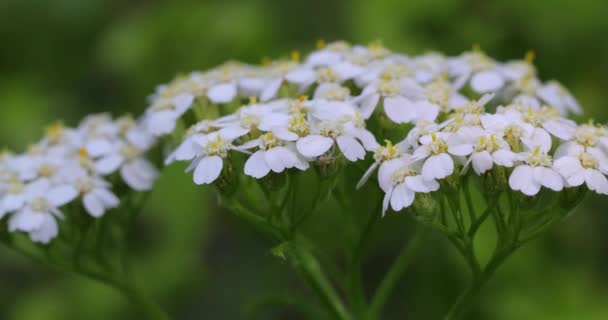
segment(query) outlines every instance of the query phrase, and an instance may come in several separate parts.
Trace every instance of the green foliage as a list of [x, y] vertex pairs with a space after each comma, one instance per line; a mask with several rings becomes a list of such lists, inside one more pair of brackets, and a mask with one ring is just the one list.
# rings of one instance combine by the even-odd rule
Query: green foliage
[[[295, 48], [303, 50], [312, 47], [318, 37], [364, 42], [380, 39], [389, 47], [416, 54], [429, 49], [454, 54], [478, 44], [492, 56], [501, 59], [521, 58], [527, 50], [535, 50], [541, 78], [558, 78], [578, 97], [585, 110], [585, 116], [603, 122], [607, 120], [608, 82], [608, 19], [604, 19], [608, 3], [594, 0], [482, 1], [433, 0], [275, 1], [199, 1], [5, 0], [0, 2], [0, 120], [0, 147], [22, 147], [40, 135], [45, 124], [60, 118], [70, 124], [91, 112], [140, 113], [145, 107], [145, 96], [180, 72], [207, 68], [232, 58], [252, 62]], [[128, 249], [135, 255], [139, 282], [178, 319], [270, 319], [293, 318], [316, 311], [300, 302], [313, 294], [288, 273], [286, 263], [272, 255], [285, 256], [288, 244], [269, 250], [269, 241], [261, 238], [238, 219], [214, 205], [207, 188], [195, 187], [178, 166], [165, 171], [137, 222], [134, 247]], [[489, 284], [482, 297], [481, 308], [471, 319], [607, 319], [605, 272], [608, 217], [601, 211], [607, 200], [592, 196], [575, 215], [558, 226], [551, 234], [516, 253]], [[0, 319], [130, 319], [138, 316], [121, 297], [109, 288], [78, 277], [51, 272], [2, 247], [0, 251]], [[398, 288], [396, 296], [388, 301], [386, 319], [438, 319], [445, 311], [435, 307], [449, 304], [463, 285], [467, 272], [457, 255], [449, 255], [448, 243], [434, 238], [422, 244], [424, 253], [418, 256], [410, 273]], [[365, 188], [358, 193], [338, 185], [337, 191], [314, 217], [303, 222], [329, 254], [342, 252], [333, 237], [349, 237], [364, 224], [374, 206], [356, 195], [372, 191]], [[410, 233], [411, 221], [406, 213], [390, 214], [378, 222], [381, 232], [370, 235], [373, 243], [366, 249], [371, 258], [365, 262], [364, 286], [369, 294]], [[322, 186], [310, 186], [301, 175], [299, 212], [303, 215]], [[479, 256], [489, 256], [496, 240], [481, 227], [475, 244]], [[336, 206], [350, 207], [359, 222], [344, 227], [334, 215]], [[355, 180], [362, 172], [348, 172], [343, 180]], [[286, 291], [303, 299], [284, 301]]]

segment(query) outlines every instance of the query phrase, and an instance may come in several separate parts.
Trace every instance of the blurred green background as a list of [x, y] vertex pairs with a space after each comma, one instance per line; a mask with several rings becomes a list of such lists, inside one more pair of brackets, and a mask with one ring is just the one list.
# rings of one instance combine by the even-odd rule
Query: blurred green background
[[[230, 58], [256, 63], [265, 56], [276, 57], [287, 54], [291, 49], [311, 50], [317, 38], [366, 43], [379, 38], [390, 48], [414, 54], [431, 49], [456, 54], [477, 44], [498, 60], [521, 58], [527, 50], [535, 50], [541, 78], [561, 80], [579, 99], [588, 117], [604, 123], [608, 117], [608, 2], [595, 0], [513, 0], [501, 2], [483, 1], [418, 0], [414, 1], [382, 0], [236, 1], [52, 0], [0, 0], [0, 145], [19, 150], [42, 135], [43, 126], [59, 118], [72, 125], [85, 115], [94, 112], [141, 113], [146, 106], [145, 99], [157, 84], [166, 82], [179, 72], [208, 68]], [[290, 294], [307, 297], [312, 295], [286, 265], [269, 254], [269, 243], [227, 212], [218, 209], [209, 188], [195, 187], [179, 166], [166, 169], [140, 221], [132, 250], [137, 257], [138, 277], [143, 286], [178, 319], [245, 319], [248, 308], [265, 299]], [[590, 197], [577, 213], [542, 238], [516, 253], [483, 291], [480, 304], [471, 319], [608, 319], [608, 219], [606, 198]], [[0, 252], [0, 319], [31, 320], [62, 319], [131, 319], [136, 317], [120, 295], [102, 285], [48, 270], [2, 248]], [[386, 314], [386, 319], [439, 319], [468, 277], [458, 255], [437, 235], [428, 242], [393, 297]], [[382, 237], [369, 255], [365, 275], [370, 290], [398, 250], [411, 220], [394, 214], [381, 222]], [[280, 306], [256, 317], [260, 319], [298, 319], [296, 313]]]

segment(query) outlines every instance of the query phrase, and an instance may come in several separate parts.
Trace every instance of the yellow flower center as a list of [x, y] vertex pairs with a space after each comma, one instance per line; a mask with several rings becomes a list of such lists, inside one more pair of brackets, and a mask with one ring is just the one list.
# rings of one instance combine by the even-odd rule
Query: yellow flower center
[[205, 147], [205, 150], [209, 156], [219, 156], [223, 158], [227, 156], [229, 149], [229, 144], [219, 135], [217, 135], [213, 140], [209, 141]]
[[400, 86], [398, 81], [389, 79], [382, 79], [377, 83], [376, 88], [377, 90], [382, 96], [387, 97], [395, 96], [399, 94], [400, 92]]
[[552, 161], [552, 157], [543, 152], [541, 152], [540, 147], [536, 147], [532, 152], [526, 161], [527, 164], [534, 167], [539, 166], [543, 166], [547, 167], [551, 165]]
[[279, 146], [283, 145], [282, 141], [275, 136], [271, 131], [260, 136], [260, 149], [265, 151], [273, 148]]
[[124, 146], [119, 149], [119, 154], [123, 156], [127, 161], [131, 161], [137, 158], [140, 154], [140, 150], [138, 149], [134, 146], [130, 144]]
[[579, 155], [579, 159], [581, 163], [582, 166], [587, 169], [596, 169], [599, 165], [598, 161], [590, 154], [586, 152], [584, 152]]
[[385, 142], [385, 146], [381, 146], [377, 148], [374, 154], [374, 159], [377, 161], [386, 161], [394, 159], [400, 156], [401, 154], [400, 150], [395, 146], [393, 145], [391, 141], [387, 140]]
[[325, 67], [318, 70], [317, 71], [317, 78], [319, 82], [336, 82], [338, 78], [334, 71], [330, 68], [329, 67]]
[[39, 167], [38, 172], [39, 176], [43, 177], [47, 177], [47, 178], [51, 177], [55, 174], [57, 170], [55, 166], [48, 164], [43, 164]]
[[31, 209], [38, 212], [44, 212], [48, 211], [50, 206], [49, 206], [48, 202], [45, 198], [41, 197], [34, 198], [30, 205]]
[[436, 155], [444, 153], [446, 153], [448, 149], [448, 145], [444, 140], [440, 138], [434, 133], [431, 136], [432, 140], [430, 144], [428, 145], [430, 150], [431, 154]]
[[308, 135], [310, 130], [310, 127], [305, 115], [305, 114], [301, 113], [297, 113], [289, 118], [288, 129], [293, 132], [299, 135], [300, 137]]

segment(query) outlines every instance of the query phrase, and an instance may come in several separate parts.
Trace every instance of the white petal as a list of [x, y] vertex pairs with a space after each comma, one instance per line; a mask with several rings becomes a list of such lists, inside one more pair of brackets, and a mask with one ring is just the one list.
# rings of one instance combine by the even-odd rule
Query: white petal
[[585, 169], [581, 166], [580, 161], [577, 157], [569, 156], [564, 156], [554, 161], [553, 168], [559, 173], [560, 173], [570, 186], [578, 186], [582, 185], [585, 181]]
[[334, 142], [333, 139], [326, 137], [318, 135], [310, 135], [305, 137], [298, 140], [296, 144], [297, 150], [303, 155], [307, 157], [316, 157], [321, 155], [328, 151], [332, 146]]
[[374, 93], [362, 99], [359, 110], [364, 119], [368, 119], [373, 113], [380, 100], [380, 95], [376, 93]]
[[283, 151], [286, 150], [280, 147], [270, 149], [265, 152], [265, 156], [266, 162], [272, 171], [278, 173], [282, 172], [286, 169], [287, 165], [285, 164], [283, 159], [284, 155]]
[[448, 154], [442, 153], [443, 154], [434, 155], [428, 158], [425, 162], [422, 168], [422, 175], [425, 180], [429, 180], [442, 179], [452, 174], [454, 169], [454, 164], [452, 158]]
[[146, 160], [142, 159], [137, 159], [125, 164], [121, 169], [120, 172], [122, 178], [128, 186], [137, 191], [146, 191], [151, 189], [155, 180], [158, 175], [157, 169], [150, 163]]
[[361, 188], [369, 179], [380, 164], [380, 162], [376, 161], [368, 168], [362, 177], [358, 182], [356, 186], [356, 188], [357, 190]]
[[354, 130], [353, 129], [351, 134], [359, 140], [362, 144], [365, 149], [369, 151], [374, 151], [380, 146], [375, 137], [372, 133], [365, 129], [361, 128], [361, 129]]
[[411, 190], [403, 183], [401, 183], [394, 188], [391, 199], [391, 206], [394, 211], [399, 211], [404, 208], [408, 207], [412, 204], [415, 197], [415, 193]]
[[533, 172], [532, 167], [525, 165], [520, 165], [515, 168], [512, 173], [509, 179], [509, 184], [512, 190], [520, 191], [525, 194], [531, 196], [535, 195], [539, 192], [541, 185], [533, 180]]
[[258, 179], [263, 177], [267, 175], [270, 171], [270, 167], [266, 163], [265, 152], [260, 150], [259, 150], [249, 157], [245, 164], [244, 170], [245, 174], [253, 177]]
[[186, 138], [177, 148], [172, 154], [171, 156], [166, 159], [165, 164], [170, 164], [172, 159], [179, 161], [186, 161], [194, 159], [198, 153], [202, 151], [201, 147], [197, 144], [193, 142], [191, 138]]
[[585, 147], [575, 142], [569, 141], [563, 143], [559, 145], [554, 154], [554, 158], [558, 159], [559, 158], [566, 156], [577, 156], [583, 152], [585, 151]]
[[393, 188], [390, 188], [385, 195], [383, 199], [382, 210], [382, 217], [384, 217], [386, 212], [388, 209], [391, 199], [393, 191]]
[[210, 101], [214, 103], [227, 103], [233, 100], [237, 93], [237, 89], [235, 83], [222, 83], [213, 86], [209, 89], [207, 95]]
[[416, 192], [426, 193], [438, 190], [439, 188], [439, 183], [435, 180], [424, 180], [420, 174], [416, 176], [409, 176], [405, 178], [405, 182], [408, 188]]
[[78, 196], [78, 192], [73, 186], [65, 185], [66, 186], [61, 186], [53, 188], [47, 193], [46, 197], [53, 206], [58, 207], [64, 205], [73, 200]]
[[534, 180], [538, 183], [545, 187], [555, 191], [560, 191], [563, 189], [564, 181], [561, 175], [560, 175], [555, 171], [549, 168], [540, 166], [533, 169]]
[[552, 141], [550, 134], [546, 131], [540, 128], [535, 128], [533, 131], [531, 136], [526, 138], [522, 138], [522, 141], [529, 150], [532, 150], [539, 146], [541, 152], [547, 152], [551, 149]]
[[272, 133], [278, 138], [285, 141], [296, 141], [299, 137], [297, 134], [290, 131], [285, 127], [276, 127], [272, 129]]
[[85, 144], [85, 149], [87, 150], [87, 154], [92, 157], [95, 158], [108, 153], [112, 150], [112, 144], [108, 141], [104, 139], [95, 139], [90, 141]]
[[233, 125], [233, 126], [224, 127], [218, 131], [218, 134], [225, 140], [231, 141], [247, 134], [251, 130], [245, 129], [237, 125]]
[[314, 82], [316, 78], [316, 74], [313, 70], [306, 68], [300, 68], [294, 70], [290, 72], [286, 75], [286, 80], [290, 81], [289, 82], [297, 84], [306, 86]]
[[472, 153], [474, 148], [472, 144], [461, 144], [457, 145], [450, 145], [448, 148], [448, 152], [451, 154], [458, 156], [466, 156]]
[[276, 97], [278, 93], [283, 81], [282, 78], [278, 78], [273, 80], [265, 87], [260, 96], [260, 100], [263, 102], [270, 100]]
[[34, 230], [30, 231], [29, 235], [32, 241], [41, 243], [45, 244], [48, 243], [57, 236], [58, 232], [58, 226], [53, 216], [49, 214], [43, 216], [43, 222], [40, 227]]
[[481, 152], [477, 152], [472, 154], [471, 159], [472, 165], [475, 172], [479, 175], [484, 173], [491, 169], [493, 165], [493, 161], [492, 157], [488, 151], [483, 151]]
[[156, 136], [164, 135], [172, 132], [175, 128], [178, 115], [172, 110], [165, 110], [161, 111], [158, 111], [151, 113], [145, 117], [144, 124], [146, 131]]
[[398, 123], [408, 123], [413, 121], [416, 117], [416, 107], [415, 103], [403, 97], [399, 96], [393, 97], [384, 97], [384, 109], [386, 114], [393, 122]]
[[34, 230], [38, 228], [44, 223], [44, 215], [50, 215], [49, 213], [39, 212], [35, 212], [28, 208], [24, 208], [24, 209], [17, 212], [10, 217], [8, 227], [10, 232], [17, 231], [23, 231], [28, 232]]
[[365, 158], [365, 150], [357, 140], [350, 136], [342, 135], [337, 138], [337, 142], [338, 146], [346, 158], [351, 161], [356, 161]]
[[332, 66], [333, 71], [335, 71], [340, 81], [345, 81], [353, 78], [364, 72], [364, 69], [361, 67], [353, 64], [349, 62], [344, 62], [337, 64], [334, 66]]
[[502, 149], [496, 151], [492, 154], [492, 158], [495, 163], [502, 166], [507, 167], [511, 167], [515, 164], [513, 163], [518, 160], [519, 156], [511, 151]]
[[25, 203], [25, 198], [23, 194], [7, 194], [3, 196], [1, 203], [1, 211], [7, 212], [11, 212], [22, 208]]
[[83, 204], [85, 208], [85, 209], [91, 216], [95, 217], [99, 217], [103, 215], [105, 211], [105, 209], [101, 199], [98, 199], [93, 193], [89, 193], [83, 196]]
[[597, 170], [587, 169], [585, 172], [585, 179], [587, 186], [589, 189], [598, 193], [608, 195], [608, 181], [606, 177], [601, 173]]
[[486, 71], [475, 74], [471, 80], [471, 86], [477, 93], [481, 93], [492, 92], [496, 91], [503, 87], [504, 81], [502, 77], [497, 72], [493, 71]]
[[123, 157], [117, 154], [113, 154], [102, 158], [95, 163], [95, 168], [98, 173], [105, 175], [110, 174], [116, 171], [124, 161]]
[[211, 156], [209, 157], [204, 157], [197, 166], [194, 172], [194, 182], [198, 185], [211, 183], [216, 180], [219, 176], [222, 170], [223, 166], [223, 159], [218, 156]]
[[176, 109], [176, 113], [179, 115], [183, 114], [192, 104], [194, 100], [194, 96], [192, 94], [188, 93], [181, 93], [173, 98], [173, 103]]
[[573, 122], [561, 120], [562, 121], [554, 120], [550, 120], [542, 123], [543, 128], [545, 128], [548, 132], [557, 137], [563, 140], [569, 140], [573, 138], [576, 131], [576, 126]]
[[416, 114], [415, 119], [416, 123], [427, 121], [431, 122], [435, 121], [438, 115], [439, 115], [440, 107], [437, 105], [425, 100], [417, 101], [415, 105]]
[[104, 204], [105, 208], [114, 208], [118, 206], [120, 202], [119, 198], [113, 193], [107, 189], [99, 188], [93, 191], [93, 192], [97, 197], [101, 199]]

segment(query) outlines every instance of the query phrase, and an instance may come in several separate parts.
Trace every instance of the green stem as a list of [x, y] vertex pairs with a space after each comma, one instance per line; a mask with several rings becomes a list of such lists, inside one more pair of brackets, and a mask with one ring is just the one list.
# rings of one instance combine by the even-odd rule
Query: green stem
[[411, 262], [412, 258], [420, 247], [427, 234], [427, 229], [416, 230], [413, 236], [403, 248], [398, 257], [391, 267], [379, 286], [375, 294], [370, 306], [367, 319], [379, 319], [380, 314], [390, 295], [403, 275], [405, 271]]
[[114, 287], [120, 290], [134, 305], [138, 306], [141, 311], [141, 316], [146, 319], [153, 320], [167, 320], [171, 319], [167, 313], [154, 301], [137, 289], [132, 285], [114, 285]]
[[351, 320], [352, 318], [334, 288], [324, 274], [317, 259], [307, 250], [302, 247], [304, 246], [292, 246], [293, 260], [295, 267], [299, 269], [303, 274], [307, 281], [330, 312], [333, 318], [340, 320]]
[[463, 292], [449, 310], [444, 320], [453, 320], [462, 319], [465, 313], [479, 292], [496, 271], [510, 255], [513, 252], [514, 248], [506, 250], [499, 254], [493, 257], [480, 275], [472, 280], [472, 283]]
[[259, 231], [265, 234], [270, 236], [274, 240], [281, 241], [284, 237], [280, 230], [276, 228], [267, 222], [266, 219], [261, 216], [256, 214], [250, 210], [243, 206], [237, 201], [227, 200], [226, 206], [236, 215], [251, 224], [255, 228]]
[[352, 307], [356, 315], [363, 315], [367, 306], [364, 289], [362, 282], [361, 270], [363, 257], [370, 236], [380, 217], [379, 212], [381, 208], [381, 203], [379, 203], [369, 215], [368, 220], [356, 243], [348, 265], [347, 274], [347, 286], [346, 291]]

